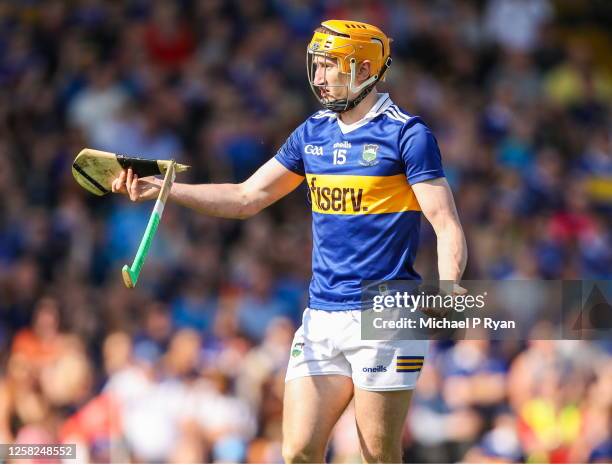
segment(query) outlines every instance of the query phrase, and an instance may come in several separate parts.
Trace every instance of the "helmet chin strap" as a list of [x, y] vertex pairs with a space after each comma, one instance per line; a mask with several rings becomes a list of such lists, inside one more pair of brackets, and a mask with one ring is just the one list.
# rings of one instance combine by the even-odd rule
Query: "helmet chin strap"
[[373, 89], [375, 85], [383, 76], [390, 66], [392, 61], [389, 56], [381, 69], [380, 74], [372, 76], [359, 85], [355, 87], [356, 77], [356, 61], [353, 57], [350, 61], [350, 79], [347, 88], [347, 92], [359, 93], [355, 98], [349, 101], [348, 98], [344, 99], [338, 99], [324, 104], [325, 108], [336, 113], [343, 113], [356, 107]]

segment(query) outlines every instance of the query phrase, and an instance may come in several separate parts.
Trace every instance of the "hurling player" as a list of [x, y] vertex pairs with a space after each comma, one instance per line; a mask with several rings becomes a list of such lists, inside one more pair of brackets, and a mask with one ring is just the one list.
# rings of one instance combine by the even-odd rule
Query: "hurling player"
[[[376, 26], [354, 21], [329, 20], [316, 29], [306, 51], [309, 84], [324, 109], [312, 115], [292, 133], [277, 154], [242, 184], [172, 185], [171, 200], [204, 214], [232, 218], [248, 218], [289, 193], [306, 180], [312, 205], [313, 252], [309, 302], [292, 344], [286, 379], [283, 426], [283, 456], [287, 462], [323, 462], [331, 430], [353, 397], [363, 461], [369, 462], [401, 462], [401, 435], [410, 400], [427, 352], [428, 340], [361, 341], [361, 286], [363, 280], [420, 280], [413, 266], [418, 246], [421, 212], [433, 226], [437, 239], [439, 279], [459, 282], [466, 263], [466, 244], [452, 195], [444, 175], [440, 153], [434, 134], [418, 116], [413, 116], [395, 105], [387, 93], [378, 93], [376, 87], [391, 65], [390, 39]], [[133, 201], [156, 198], [161, 181], [153, 178], [138, 179], [129, 169], [113, 182], [113, 191], [127, 193]]]

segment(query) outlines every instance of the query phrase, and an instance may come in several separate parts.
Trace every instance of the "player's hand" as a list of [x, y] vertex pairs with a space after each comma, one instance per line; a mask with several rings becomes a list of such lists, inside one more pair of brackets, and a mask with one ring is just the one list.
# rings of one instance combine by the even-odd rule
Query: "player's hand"
[[[444, 318], [448, 316], [452, 310], [451, 308], [428, 308], [422, 307], [421, 310], [425, 315], [429, 317], [440, 318]], [[463, 295], [467, 294], [468, 290], [457, 284], [453, 284], [451, 295], [454, 297], [459, 295]]]
[[133, 173], [133, 169], [129, 168], [123, 170], [118, 178], [114, 179], [112, 183], [112, 192], [117, 193], [125, 194], [129, 196], [131, 200], [135, 202], [156, 199], [161, 188], [162, 181], [159, 180], [152, 176], [142, 178], [138, 178], [137, 174]]

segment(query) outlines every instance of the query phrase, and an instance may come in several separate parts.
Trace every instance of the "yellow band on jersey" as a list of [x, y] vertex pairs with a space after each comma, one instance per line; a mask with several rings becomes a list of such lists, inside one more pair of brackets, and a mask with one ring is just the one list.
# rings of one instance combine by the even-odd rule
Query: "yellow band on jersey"
[[311, 197], [313, 212], [337, 215], [374, 214], [391, 213], [410, 211], [421, 211], [420, 207], [413, 191], [408, 183], [404, 174], [389, 176], [368, 176], [307, 174], [306, 176]]

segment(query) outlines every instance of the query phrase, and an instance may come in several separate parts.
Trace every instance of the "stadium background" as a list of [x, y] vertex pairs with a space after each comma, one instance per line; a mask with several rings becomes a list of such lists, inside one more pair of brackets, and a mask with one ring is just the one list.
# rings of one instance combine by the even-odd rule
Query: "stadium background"
[[[291, 338], [305, 303], [310, 257], [310, 216], [304, 188], [245, 222], [207, 218], [170, 204], [136, 291], [124, 289], [119, 268], [133, 257], [152, 205], [131, 203], [119, 196], [96, 198], [77, 186], [70, 173], [70, 161], [85, 146], [154, 158], [174, 157], [194, 168], [180, 181], [201, 182], [242, 181], [273, 154], [297, 124], [317, 108], [305, 77], [305, 43], [321, 18], [346, 18], [379, 24], [393, 39], [394, 62], [384, 89], [408, 112], [421, 115], [436, 133], [466, 233], [470, 255], [465, 278], [509, 279], [612, 278], [612, 254], [610, 222], [612, 162], [610, 104], [612, 98], [611, 3], [604, 1], [539, 0], [423, 1], [188, 0], [176, 1], [0, 1], [0, 443], [79, 442], [83, 461], [214, 461], [281, 462], [280, 443], [283, 379]], [[575, 341], [465, 341], [454, 344], [436, 343], [420, 379], [403, 440], [406, 461], [612, 461], [612, 361], [610, 344]], [[358, 461], [357, 437], [349, 411], [339, 422], [330, 444], [330, 461]], [[426, 225], [416, 268], [425, 276], [435, 275], [435, 237]]]

